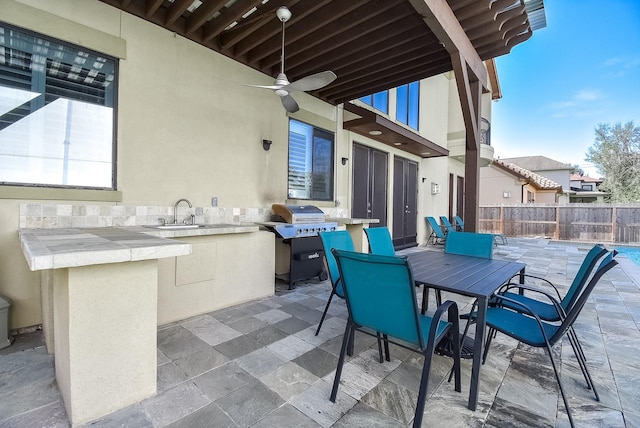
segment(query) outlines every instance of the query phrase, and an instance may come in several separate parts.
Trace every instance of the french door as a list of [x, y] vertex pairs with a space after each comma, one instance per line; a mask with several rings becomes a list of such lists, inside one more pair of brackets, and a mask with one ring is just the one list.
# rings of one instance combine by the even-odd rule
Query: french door
[[394, 169], [393, 174], [394, 178], [393, 189], [393, 231], [392, 236], [395, 249], [400, 249], [415, 246], [417, 245], [417, 225], [418, 167], [418, 163], [398, 156], [394, 156]]
[[387, 153], [356, 143], [353, 144], [353, 185], [352, 214], [354, 218], [380, 219], [380, 223], [370, 225], [373, 226], [387, 226], [387, 193], [388, 157]]

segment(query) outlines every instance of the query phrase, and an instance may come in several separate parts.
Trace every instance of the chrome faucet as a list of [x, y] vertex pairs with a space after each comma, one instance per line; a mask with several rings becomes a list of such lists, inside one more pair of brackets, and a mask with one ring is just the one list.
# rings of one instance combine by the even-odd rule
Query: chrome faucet
[[182, 198], [177, 201], [174, 206], [174, 217], [173, 224], [177, 224], [177, 212], [178, 206], [181, 202], [185, 202], [187, 203], [189, 208], [193, 207], [192, 206], [191, 202], [186, 199]]

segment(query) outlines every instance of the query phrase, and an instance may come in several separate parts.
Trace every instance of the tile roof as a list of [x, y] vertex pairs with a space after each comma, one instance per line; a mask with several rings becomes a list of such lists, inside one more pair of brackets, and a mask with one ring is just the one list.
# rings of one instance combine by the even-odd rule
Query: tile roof
[[570, 177], [570, 181], [581, 181], [587, 183], [601, 183], [604, 181], [600, 178], [595, 178], [587, 176], [582, 176], [578, 174], [571, 174]]
[[563, 163], [544, 156], [524, 156], [526, 157], [505, 158], [501, 159], [502, 161], [513, 164], [530, 171], [564, 170], [574, 170], [573, 166], [567, 163]]
[[513, 174], [521, 178], [528, 180], [531, 185], [541, 190], [562, 190], [562, 186], [558, 183], [554, 181], [519, 166], [501, 159], [494, 159], [493, 164], [508, 172]]

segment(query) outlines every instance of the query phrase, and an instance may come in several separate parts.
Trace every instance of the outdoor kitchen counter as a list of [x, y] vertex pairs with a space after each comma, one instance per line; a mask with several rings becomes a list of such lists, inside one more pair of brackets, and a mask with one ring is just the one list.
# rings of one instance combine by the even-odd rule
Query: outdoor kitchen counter
[[197, 229], [163, 230], [140, 226], [118, 227], [44, 229], [23, 229], [19, 231], [22, 249], [31, 271], [40, 270], [145, 260], [179, 256], [191, 254], [191, 244], [166, 238], [171, 238], [257, 232], [260, 227], [252, 224], [221, 224], [219, 225], [208, 225]]
[[[273, 293], [273, 259], [269, 260], [246, 273], [236, 274], [239, 268], [223, 257], [230, 254], [247, 266], [254, 253], [240, 250], [258, 244], [265, 248], [273, 248], [273, 235], [259, 230], [258, 226], [219, 225], [195, 229], [164, 230], [142, 227], [67, 228], [49, 229], [19, 229], [21, 246], [30, 269], [41, 272], [41, 288], [43, 315], [43, 328], [48, 351], [54, 351], [56, 379], [64, 401], [67, 414], [73, 426], [86, 423], [155, 395], [157, 385], [157, 328], [160, 316], [159, 306], [172, 306], [191, 307], [199, 305], [202, 298], [168, 294], [161, 286], [166, 277], [177, 278], [192, 277], [197, 266], [205, 265], [205, 273], [212, 272], [214, 279], [206, 283], [206, 291], [217, 298], [225, 293], [219, 282], [230, 283], [229, 274], [238, 279], [234, 284], [237, 293], [246, 292], [246, 299]], [[272, 280], [257, 291], [249, 288], [263, 276]], [[177, 284], [170, 290], [187, 291], [197, 286]], [[167, 266], [174, 266], [174, 275], [167, 275]], [[185, 242], [167, 238], [183, 238]], [[181, 271], [183, 259], [188, 261]]]
[[356, 218], [340, 217], [332, 217], [326, 219], [327, 221], [336, 222], [340, 225], [361, 225], [374, 223], [378, 223], [381, 221], [378, 219]]
[[369, 224], [376, 223], [380, 223], [379, 219], [356, 218], [340, 217], [336, 217], [334, 218], [327, 218], [326, 220], [338, 223], [339, 226], [344, 226], [351, 236], [353, 241], [354, 245], [356, 251], [365, 251], [368, 247], [368, 242], [363, 229], [369, 227]]

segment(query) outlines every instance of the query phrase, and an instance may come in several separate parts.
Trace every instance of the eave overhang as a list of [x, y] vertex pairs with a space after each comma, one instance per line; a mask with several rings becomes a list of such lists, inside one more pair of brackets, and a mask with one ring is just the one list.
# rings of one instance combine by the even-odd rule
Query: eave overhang
[[344, 103], [345, 110], [358, 116], [358, 118], [344, 121], [343, 128], [351, 131], [384, 144], [420, 157], [425, 158], [448, 156], [449, 151], [416, 133], [369, 109], [350, 103]]

